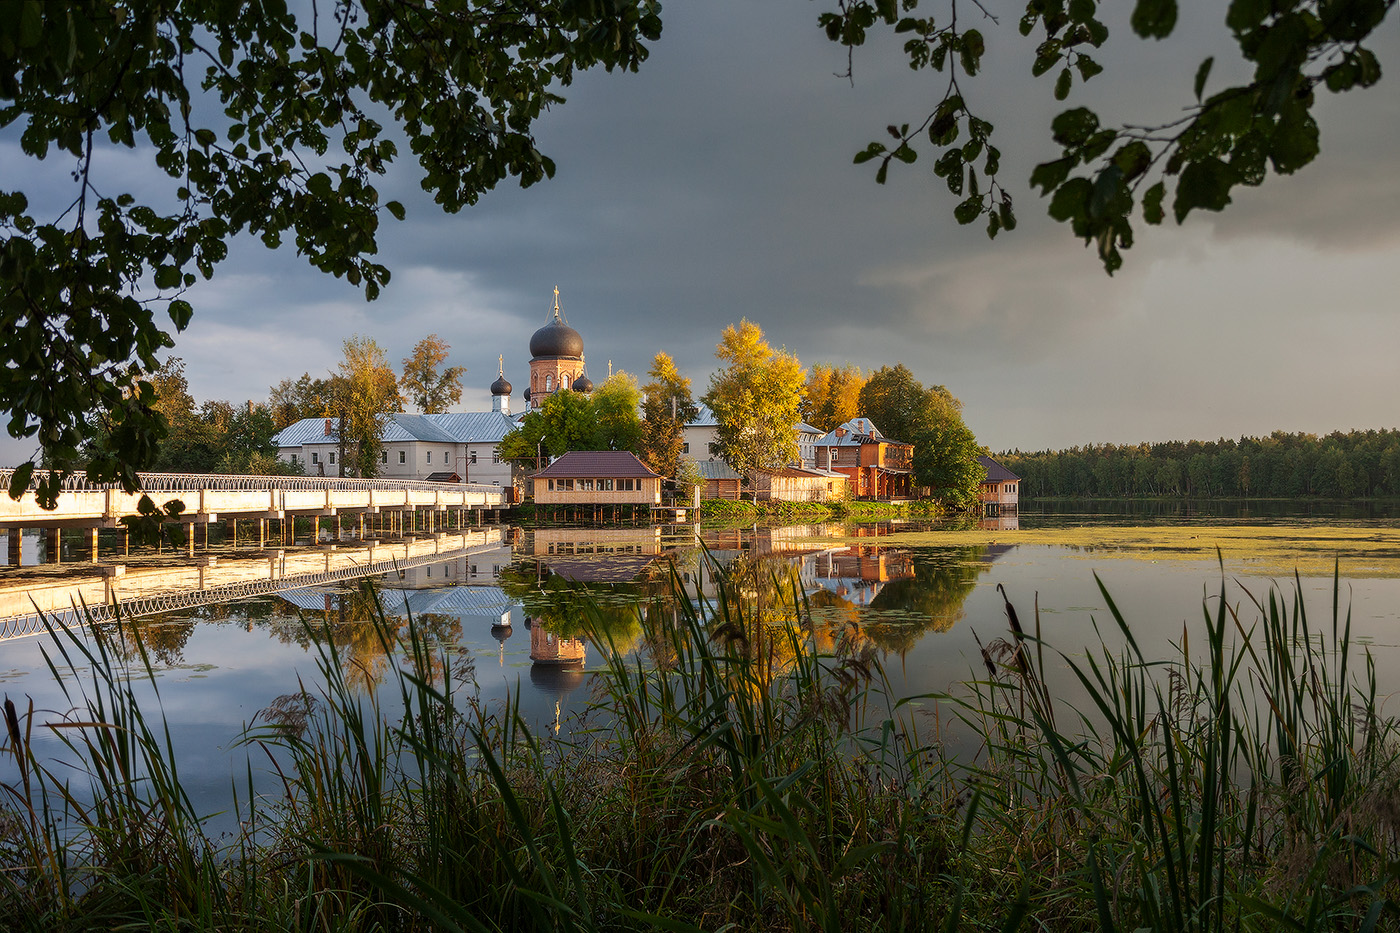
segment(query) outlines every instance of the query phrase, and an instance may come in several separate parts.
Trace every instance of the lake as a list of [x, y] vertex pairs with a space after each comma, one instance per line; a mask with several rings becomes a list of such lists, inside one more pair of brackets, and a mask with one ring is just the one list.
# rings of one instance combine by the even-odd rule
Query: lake
[[[984, 674], [979, 644], [990, 646], [1008, 632], [1002, 587], [1028, 629], [1038, 620], [1044, 642], [1076, 660], [1088, 645], [1122, 646], [1094, 574], [1103, 581], [1148, 656], [1174, 657], [1173, 643], [1201, 644], [1203, 608], [1215, 612], [1221, 589], [1246, 622], [1257, 617], [1249, 597], [1263, 598], [1276, 578], [1287, 595], [1292, 588], [1288, 559], [1310, 561], [1300, 580], [1307, 610], [1319, 630], [1330, 632], [1333, 586], [1331, 533], [1354, 535], [1334, 552], [1341, 556], [1342, 604], [1351, 610], [1356, 650], [1372, 652], [1382, 695], [1400, 682], [1400, 548], [1389, 544], [1400, 524], [1390, 507], [1243, 508], [1237, 503], [1172, 510], [1136, 503], [1025, 508], [1018, 518], [941, 527], [899, 522], [772, 527], [495, 528], [395, 542], [310, 542], [281, 552], [221, 550], [189, 561], [134, 556], [123, 576], [92, 574], [92, 565], [6, 571], [0, 599], [27, 596], [58, 607], [67, 592], [95, 607], [112, 595], [144, 612], [139, 625], [155, 676], [133, 680], [146, 708], [164, 710], [186, 790], [211, 812], [227, 805], [232, 777], [245, 774], [248, 752], [237, 739], [275, 700], [317, 680], [315, 637], [330, 638], [350, 679], [365, 686], [382, 681], [398, 659], [385, 655], [370, 623], [374, 596], [359, 585], [368, 570], [387, 614], [413, 619], [427, 638], [444, 649], [456, 674], [473, 677], [485, 703], [517, 697], [523, 714], [539, 731], [568, 737], [591, 697], [590, 684], [601, 664], [600, 647], [579, 639], [579, 590], [586, 590], [619, 650], [644, 652], [637, 612], [670, 613], [671, 567], [691, 593], [714, 596], [719, 575], [729, 574], [745, 592], [774, 599], [795, 585], [826, 644], [842, 632], [882, 660], [894, 696], [941, 693]], [[42, 632], [0, 640], [0, 690], [23, 711], [32, 700], [38, 722], [60, 720], [75, 704], [63, 691], [82, 687], [92, 672], [72, 647], [73, 671], [60, 684], [49, 670], [56, 644]], [[1254, 539], [1226, 546], [1223, 569], [1211, 546], [1212, 536], [1241, 528], [1256, 535], [1261, 552], [1311, 542], [1309, 551], [1282, 549], [1273, 563], [1248, 557]], [[1065, 704], [1080, 696], [1067, 663], [1048, 652], [1047, 682]], [[61, 759], [64, 751], [54, 732], [34, 729], [35, 749]], [[141, 665], [133, 641], [119, 638], [109, 643], [136, 670]], [[11, 611], [5, 633], [35, 627], [33, 612]], [[0, 763], [0, 782], [17, 777], [12, 759]]]

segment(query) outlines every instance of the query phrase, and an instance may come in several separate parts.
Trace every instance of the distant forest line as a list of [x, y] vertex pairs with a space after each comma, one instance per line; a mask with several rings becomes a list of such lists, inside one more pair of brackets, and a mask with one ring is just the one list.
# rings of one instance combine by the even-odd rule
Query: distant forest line
[[1021, 477], [1021, 497], [1163, 497], [1356, 498], [1400, 495], [1400, 430], [1372, 430], [1316, 434], [1275, 432], [1264, 438], [1246, 437], [1236, 440], [1091, 445], [1056, 451], [1024, 452], [1018, 450], [1000, 454], [996, 459]]

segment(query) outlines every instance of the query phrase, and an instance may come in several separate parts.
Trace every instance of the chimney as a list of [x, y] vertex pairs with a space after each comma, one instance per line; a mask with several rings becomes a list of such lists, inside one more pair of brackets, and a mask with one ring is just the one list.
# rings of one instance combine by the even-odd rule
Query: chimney
[[842, 439], [846, 436], [847, 432], [846, 428], [843, 426], [835, 428], [835, 434], [838, 439]]
[[332, 422], [330, 418], [326, 418], [324, 421], [324, 436], [329, 437], [332, 435]]

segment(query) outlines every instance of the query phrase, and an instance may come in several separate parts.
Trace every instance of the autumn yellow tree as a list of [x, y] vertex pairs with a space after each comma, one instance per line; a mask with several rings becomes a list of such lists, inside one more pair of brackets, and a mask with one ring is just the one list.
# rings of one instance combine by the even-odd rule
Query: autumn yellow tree
[[448, 407], [461, 401], [462, 393], [461, 378], [467, 372], [464, 366], [453, 366], [442, 368], [447, 359], [450, 346], [436, 334], [431, 334], [419, 341], [411, 355], [403, 360], [403, 371], [399, 383], [401, 394], [409, 400], [424, 414], [444, 413]]
[[667, 477], [676, 477], [680, 457], [683, 451], [683, 426], [697, 416], [699, 410], [692, 397], [690, 380], [679, 373], [671, 357], [663, 351], [656, 354], [648, 374], [650, 380], [643, 388], [645, 399], [643, 406], [642, 435], [638, 455], [654, 472]]
[[387, 360], [384, 350], [372, 339], [356, 335], [345, 340], [343, 346], [344, 357], [332, 382], [330, 407], [336, 419], [337, 439], [340, 450], [340, 474], [371, 477], [377, 474], [384, 429], [390, 415], [403, 407], [397, 377]]
[[717, 442], [721, 458], [742, 475], [752, 470], [777, 468], [799, 458], [794, 427], [800, 419], [800, 402], [806, 374], [798, 359], [783, 348], [775, 350], [769, 346], [759, 326], [743, 319], [737, 327], [731, 325], [726, 328], [716, 350], [716, 356], [725, 366], [711, 376], [710, 389], [703, 399], [716, 416]]
[[858, 367], [848, 364], [838, 367], [820, 362], [812, 366], [809, 372], [803, 394], [802, 416], [809, 424], [827, 432], [859, 415], [859, 397], [866, 380]]

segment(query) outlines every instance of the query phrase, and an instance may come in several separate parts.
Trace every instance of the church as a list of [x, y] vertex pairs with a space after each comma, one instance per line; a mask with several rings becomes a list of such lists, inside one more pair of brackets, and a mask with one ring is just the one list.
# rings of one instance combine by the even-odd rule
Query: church
[[533, 334], [529, 342], [530, 354], [530, 380], [523, 397], [531, 409], [539, 409], [549, 395], [564, 388], [586, 394], [592, 391], [593, 385], [586, 375], [583, 339], [580, 334], [567, 323], [559, 305], [559, 288], [554, 288], [554, 305], [551, 319]]
[[[511, 465], [499, 458], [499, 441], [517, 426], [520, 416], [511, 416], [512, 385], [504, 376], [503, 357], [498, 357], [498, 376], [491, 385], [492, 411], [389, 415], [385, 427], [378, 475], [385, 478], [511, 486]], [[530, 337], [530, 380], [523, 393], [528, 409], [539, 409], [550, 394], [565, 389], [587, 394], [594, 388], [586, 373], [582, 336], [569, 325], [561, 309], [557, 286], [550, 318]], [[314, 476], [340, 476], [342, 464], [336, 463], [339, 452], [335, 418], [305, 418], [287, 427], [274, 438], [280, 460], [300, 466], [306, 474]]]

